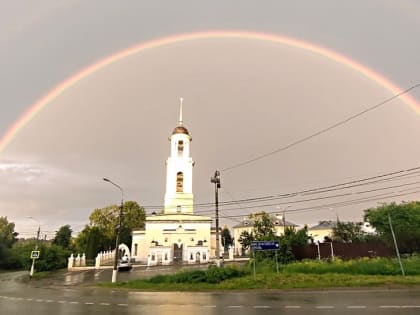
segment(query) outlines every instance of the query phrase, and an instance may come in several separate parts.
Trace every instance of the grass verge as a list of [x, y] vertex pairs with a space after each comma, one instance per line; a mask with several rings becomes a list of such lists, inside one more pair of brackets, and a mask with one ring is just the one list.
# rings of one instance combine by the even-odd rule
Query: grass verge
[[395, 287], [420, 286], [420, 259], [417, 257], [404, 260], [407, 276], [401, 276], [398, 262], [393, 259], [378, 258], [374, 259], [362, 259], [350, 261], [337, 260], [333, 262], [319, 261], [305, 261], [282, 266], [279, 273], [274, 272], [272, 263], [266, 264], [260, 263], [254, 278], [251, 266], [241, 268], [237, 267], [216, 268], [212, 267], [205, 271], [201, 270], [185, 271], [171, 275], [161, 275], [146, 279], [141, 279], [113, 284], [108, 283], [101, 285], [128, 289], [166, 291], [229, 290], [270, 289], [292, 289], [370, 287]]
[[219, 283], [172, 283], [162, 282], [158, 283], [145, 280], [135, 280], [114, 284], [107, 283], [101, 285], [112, 287], [141, 290], [170, 291], [195, 291], [218, 290], [238, 290], [261, 289], [288, 289], [321, 288], [335, 288], [342, 287], [346, 288], [353, 287], [393, 287], [420, 286], [420, 276], [407, 276], [405, 277], [399, 276], [346, 275], [333, 273], [329, 274], [313, 274], [295, 273], [291, 274], [283, 273], [266, 273], [262, 274], [257, 274], [255, 278], [251, 275], [226, 280]]

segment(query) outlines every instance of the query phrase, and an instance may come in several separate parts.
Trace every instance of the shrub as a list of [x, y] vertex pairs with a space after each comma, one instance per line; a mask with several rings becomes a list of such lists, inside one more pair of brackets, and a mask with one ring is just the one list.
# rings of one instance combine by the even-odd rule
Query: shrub
[[[35, 261], [35, 271], [49, 271], [67, 267], [67, 259], [69, 255], [69, 252], [61, 247], [56, 245], [41, 244], [38, 248], [40, 252], [40, 258]], [[33, 251], [35, 247], [35, 242], [28, 242], [26, 243], [18, 243], [13, 247], [11, 256], [13, 260], [13, 266], [15, 269], [22, 268], [26, 270], [30, 269], [32, 263], [32, 259], [30, 257], [31, 251]]]
[[235, 267], [227, 267], [223, 268], [211, 266], [206, 270], [200, 270], [184, 271], [171, 275], [158, 275], [151, 278], [146, 281], [153, 283], [215, 283], [219, 283], [223, 281], [228, 279], [245, 275], [248, 272], [244, 269], [240, 269]]

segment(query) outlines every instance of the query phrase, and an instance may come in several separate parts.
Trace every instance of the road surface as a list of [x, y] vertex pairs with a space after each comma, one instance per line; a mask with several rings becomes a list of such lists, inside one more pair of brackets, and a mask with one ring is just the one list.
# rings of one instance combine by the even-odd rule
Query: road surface
[[[0, 273], [0, 314], [26, 314], [30, 315], [81, 314], [181, 314], [185, 315], [194, 314], [227, 314], [231, 315], [240, 314], [355, 314], [361, 315], [368, 314], [420, 314], [420, 289], [360, 289], [327, 290], [259, 291], [224, 292], [138, 292], [83, 286], [79, 284], [86, 279], [94, 279], [96, 272], [62, 273], [53, 280], [33, 281], [22, 281], [23, 273]], [[104, 275], [102, 271], [97, 277]]]

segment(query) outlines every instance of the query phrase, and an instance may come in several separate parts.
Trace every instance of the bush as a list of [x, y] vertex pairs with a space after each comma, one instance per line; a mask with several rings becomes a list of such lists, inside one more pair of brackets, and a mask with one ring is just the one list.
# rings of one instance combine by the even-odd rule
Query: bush
[[[40, 252], [40, 258], [35, 261], [35, 271], [49, 271], [67, 267], [67, 259], [69, 255], [69, 252], [60, 246], [54, 245], [42, 244], [37, 248]], [[32, 263], [32, 259], [30, 257], [31, 251], [33, 251], [35, 247], [35, 241], [32, 242], [16, 243], [12, 249], [11, 254], [12, 268], [17, 269], [22, 268], [26, 270], [30, 269]]]
[[215, 283], [219, 283], [223, 281], [231, 278], [238, 277], [242, 276], [248, 273], [245, 269], [241, 269], [234, 267], [229, 267], [223, 268], [211, 266], [206, 270], [200, 270], [184, 271], [171, 275], [158, 275], [151, 278], [146, 281], [153, 283]]
[[60, 246], [56, 245], [49, 246], [43, 246], [40, 248], [41, 252], [40, 257], [36, 262], [36, 271], [49, 271], [64, 268], [67, 266], [67, 257], [69, 256], [69, 252]]
[[16, 255], [12, 249], [5, 247], [0, 244], [0, 257], [3, 259], [0, 259], [0, 269], [18, 269], [22, 268], [19, 257]]

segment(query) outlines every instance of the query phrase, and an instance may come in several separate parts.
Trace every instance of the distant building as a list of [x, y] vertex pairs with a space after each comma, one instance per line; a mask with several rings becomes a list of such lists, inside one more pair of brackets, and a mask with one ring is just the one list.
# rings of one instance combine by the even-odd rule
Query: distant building
[[308, 235], [312, 238], [314, 242], [324, 242], [326, 238], [332, 239], [333, 234], [333, 230], [337, 225], [337, 221], [318, 221], [320, 222], [316, 225], [308, 228]]
[[369, 222], [363, 222], [362, 225], [362, 231], [366, 233], [367, 234], [372, 235], [376, 234], [376, 229], [374, 227], [373, 228]]
[[[312, 238], [314, 242], [323, 242], [327, 239], [333, 239], [334, 229], [337, 225], [337, 220], [332, 221], [330, 220], [328, 221], [321, 221], [316, 225], [308, 228], [308, 235]], [[376, 233], [375, 229], [367, 222], [356, 222], [356, 224], [360, 225], [362, 232], [366, 233], [371, 235]], [[344, 223], [351, 223], [349, 222], [341, 222]]]
[[145, 262], [149, 265], [180, 263], [207, 263], [211, 257], [215, 255], [215, 239], [212, 235], [211, 228], [212, 218], [205, 216], [194, 215], [194, 204], [192, 188], [192, 174], [194, 162], [190, 156], [190, 146], [192, 138], [187, 128], [183, 125], [182, 114], [182, 99], [181, 99], [179, 123], [170, 136], [170, 155], [166, 162], [166, 191], [164, 201], [164, 208], [162, 213], [149, 215], [146, 217], [145, 228], [132, 230], [132, 257], [137, 261]]
[[[244, 217], [241, 222], [233, 227], [234, 247], [235, 255], [243, 255], [242, 246], [239, 241], [241, 234], [245, 231], [251, 233], [253, 230], [255, 219], [247, 217]], [[275, 232], [277, 236], [283, 235], [286, 227], [290, 227], [297, 228], [298, 226], [292, 222], [286, 221], [284, 216], [280, 214], [270, 214], [270, 218], [274, 226]], [[258, 214], [255, 216], [258, 217]]]

